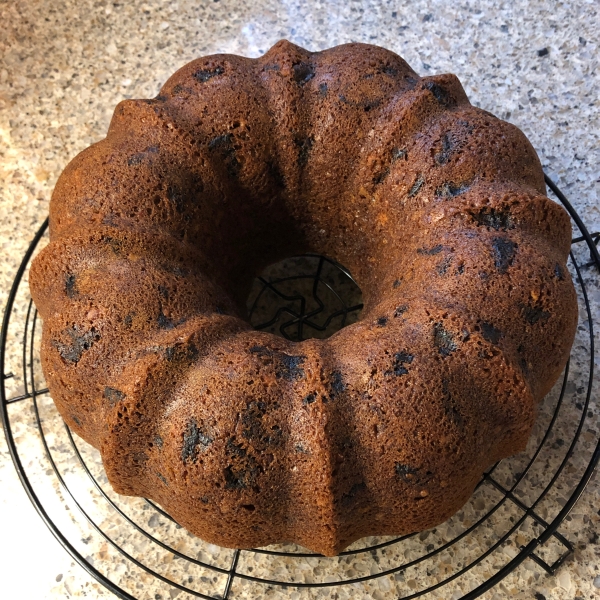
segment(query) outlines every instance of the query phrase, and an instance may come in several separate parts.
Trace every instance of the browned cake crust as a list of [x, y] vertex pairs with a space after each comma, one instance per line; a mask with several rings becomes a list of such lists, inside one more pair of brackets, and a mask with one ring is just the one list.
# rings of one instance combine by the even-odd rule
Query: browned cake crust
[[[221, 54], [192, 61], [171, 77], [155, 100], [126, 100], [117, 106], [106, 138], [78, 155], [59, 178], [50, 206], [50, 244], [31, 265], [30, 289], [43, 321], [42, 363], [53, 399], [70, 428], [101, 451], [109, 481], [118, 493], [153, 498], [192, 533], [219, 545], [245, 548], [289, 540], [331, 556], [362, 536], [411, 533], [443, 522], [465, 503], [487, 466], [525, 448], [540, 399], [551, 389], [567, 359], [577, 323], [576, 295], [566, 265], [572, 231], [566, 212], [546, 197], [542, 169], [532, 146], [518, 128], [470, 105], [455, 75], [420, 78], [398, 55], [378, 47], [352, 43], [314, 54], [283, 40], [257, 60]], [[308, 251], [328, 256], [347, 266], [362, 289], [365, 305], [360, 321], [329, 338], [294, 343], [251, 329], [244, 305], [253, 276], [271, 262]]]

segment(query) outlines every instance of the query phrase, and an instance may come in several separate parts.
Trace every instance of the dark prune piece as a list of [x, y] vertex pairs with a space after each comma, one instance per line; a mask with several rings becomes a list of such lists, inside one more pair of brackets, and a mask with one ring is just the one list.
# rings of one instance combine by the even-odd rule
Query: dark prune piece
[[52, 341], [52, 345], [57, 349], [63, 360], [76, 364], [79, 362], [84, 352], [90, 349], [96, 341], [100, 340], [100, 335], [94, 327], [87, 331], [82, 331], [76, 324], [72, 328], [64, 331], [71, 339], [71, 344], [63, 344], [57, 341]]
[[529, 324], [534, 325], [540, 321], [546, 321], [551, 315], [549, 312], [545, 311], [539, 306], [531, 306], [524, 305], [522, 308], [523, 315], [525, 319]]
[[439, 187], [435, 191], [436, 197], [446, 198], [455, 197], [465, 192], [469, 189], [470, 185], [469, 183], [457, 184], [450, 182], [445, 182]]
[[246, 407], [241, 416], [241, 421], [244, 426], [241, 434], [247, 439], [259, 439], [264, 435], [264, 431], [262, 423], [262, 419], [266, 413], [267, 406], [266, 403], [259, 401], [251, 401], [247, 403]]
[[[399, 376], [403, 375], [408, 374], [408, 369], [402, 365], [400, 364], [394, 366], [393, 371], [394, 375]], [[388, 372], [385, 373], [389, 373], [389, 370]]]
[[339, 371], [333, 371], [331, 377], [331, 389], [330, 398], [333, 399], [338, 395], [342, 393], [346, 390], [346, 385], [343, 379], [343, 374]]
[[[375, 175], [372, 181], [376, 185], [382, 183], [387, 177], [390, 173], [390, 167], [385, 167], [382, 171]], [[407, 153], [406, 150], [402, 149], [394, 148], [391, 154], [391, 159], [390, 161], [392, 164], [398, 160], [406, 157]]]
[[305, 405], [311, 404], [315, 402], [317, 397], [316, 398], [316, 394], [311, 392], [307, 396], [303, 398], [302, 403]]
[[493, 239], [492, 243], [495, 265], [498, 271], [502, 274], [506, 273], [508, 267], [512, 264], [518, 245], [509, 239], [497, 237]]
[[458, 347], [454, 340], [454, 336], [449, 331], [444, 328], [442, 323], [439, 322], [434, 324], [434, 343], [435, 345], [443, 356], [448, 356], [452, 352], [456, 351]]
[[442, 147], [440, 151], [433, 157], [437, 164], [441, 165], [446, 164], [449, 160], [453, 147], [453, 143], [451, 139], [451, 134], [447, 133], [442, 136]]
[[113, 406], [119, 402], [126, 398], [126, 394], [118, 389], [112, 388], [108, 386], [104, 388], [104, 396], [109, 402]]
[[408, 309], [408, 306], [406, 305], [401, 305], [396, 308], [394, 312], [394, 317], [398, 317], [405, 313]]
[[364, 112], [369, 112], [371, 109], [376, 108], [381, 104], [381, 98], [373, 99], [363, 98], [362, 100], [356, 101], [348, 99], [345, 95], [339, 94], [340, 101], [353, 107], [359, 108], [363, 108]]
[[396, 363], [412, 363], [414, 356], [405, 351], [401, 351], [401, 352], [395, 354], [395, 359]]
[[328, 87], [326, 83], [321, 83], [319, 86], [319, 94], [321, 97], [325, 97], [326, 96], [328, 91]]
[[283, 353], [278, 353], [277, 356], [279, 363], [276, 368], [276, 377], [289, 381], [297, 380], [303, 378], [305, 375], [305, 371], [300, 367], [307, 357], [303, 356], [294, 356]]
[[313, 64], [307, 63], [298, 63], [293, 66], [293, 78], [295, 82], [302, 86], [312, 79], [315, 75], [315, 68]]
[[394, 148], [392, 151], [392, 162], [394, 162], [401, 159], [405, 159], [407, 156], [407, 151], [406, 149]]
[[192, 418], [188, 423], [183, 436], [182, 457], [183, 462], [190, 460], [194, 463], [196, 462], [198, 454], [206, 450], [214, 441], [210, 436], [200, 430], [195, 419]]
[[304, 370], [301, 366], [307, 357], [300, 355], [289, 355], [283, 352], [273, 351], [263, 346], [258, 345], [250, 348], [250, 352], [257, 355], [261, 358], [266, 359], [266, 365], [273, 361], [275, 365], [275, 372], [276, 378], [291, 381], [300, 379], [305, 376]]
[[228, 455], [239, 458], [243, 458], [247, 457], [247, 452], [242, 445], [236, 444], [234, 438], [230, 438], [227, 440], [226, 449]]
[[258, 345], [256, 345], [252, 347], [248, 350], [252, 353], [259, 354], [270, 354], [270, 351], [264, 346]]
[[193, 342], [189, 342], [186, 348], [185, 355], [187, 359], [191, 361], [195, 361], [199, 356], [200, 353], [198, 348], [197, 347]]
[[438, 84], [432, 81], [427, 81], [424, 83], [424, 87], [431, 92], [434, 97], [439, 103], [445, 107], [450, 107], [455, 106], [456, 102], [445, 89]]
[[71, 298], [75, 297], [78, 293], [76, 286], [76, 276], [73, 274], [68, 274], [65, 279], [65, 292], [68, 297]]
[[223, 470], [225, 481], [225, 488], [231, 490], [242, 489], [253, 485], [260, 471], [255, 459], [247, 453], [247, 451], [240, 445], [235, 443], [234, 439], [230, 438], [227, 442], [226, 447], [226, 451], [232, 462]]
[[[413, 90], [416, 86], [418, 81], [415, 77], [409, 75], [405, 75], [404, 78], [409, 89]], [[404, 28], [408, 28], [408, 26], [403, 26]]]
[[390, 168], [385, 168], [385, 169], [376, 175], [374, 176], [372, 180], [373, 184], [378, 185], [383, 182], [390, 172]]
[[423, 175], [419, 175], [413, 184], [411, 188], [408, 193], [408, 197], [412, 197], [416, 195], [419, 191], [425, 182], [425, 179]]
[[387, 325], [388, 319], [387, 317], [383, 316], [382, 316], [377, 319], [377, 326], [380, 327], [384, 327]]
[[497, 345], [502, 335], [501, 331], [488, 322], [482, 322], [481, 327], [482, 337], [486, 340], [495, 345]]
[[111, 249], [116, 256], [121, 256], [122, 252], [122, 240], [116, 240], [110, 236], [101, 236], [101, 240], [105, 243], [110, 246]]
[[208, 149], [216, 151], [220, 151], [224, 153], [229, 153], [234, 152], [233, 143], [232, 145], [233, 134], [227, 133], [213, 138], [208, 142]]
[[439, 245], [436, 245], [431, 248], [421, 248], [417, 249], [417, 253], [421, 255], [435, 255], [439, 253], [443, 250], [443, 245], [437, 244]]
[[165, 358], [170, 362], [177, 360], [182, 360], [193, 361], [199, 356], [199, 352], [196, 346], [191, 341], [186, 345], [180, 343], [173, 346], [166, 347], [164, 353]]
[[498, 231], [512, 229], [514, 226], [513, 218], [508, 209], [503, 210], [485, 207], [478, 212], [471, 215], [478, 225], [492, 228]]
[[230, 490], [242, 489], [246, 488], [246, 478], [247, 474], [242, 470], [234, 470], [232, 466], [229, 466], [224, 469], [225, 487]]
[[127, 160], [128, 167], [129, 166], [136, 166], [142, 163], [145, 157], [145, 153], [137, 153], [137, 154], [130, 156]]
[[[475, 129], [474, 125], [468, 121], [463, 119], [459, 119], [455, 122], [460, 126], [465, 129], [468, 134], [472, 134]], [[489, 114], [493, 117], [496, 118], [495, 116], [490, 114], [491, 113], [487, 113], [485, 114]]]
[[447, 272], [450, 266], [452, 261], [450, 257], [445, 257], [436, 267], [436, 272], [441, 276], [445, 275]]
[[405, 351], [400, 351], [402, 352], [395, 353], [393, 363], [392, 370], [386, 371], [385, 374], [398, 376], [408, 374], [408, 369], [403, 365], [412, 363], [414, 356]]
[[157, 319], [157, 324], [160, 329], [167, 329], [167, 330], [175, 328], [175, 323], [165, 315], [161, 305], [159, 315]]
[[213, 77], [223, 74], [224, 70], [222, 66], [218, 66], [212, 69], [201, 69], [195, 72], [193, 76], [198, 81], [202, 83], [206, 82]]
[[562, 267], [557, 263], [554, 268], [554, 276], [560, 280], [564, 280], [564, 273]]

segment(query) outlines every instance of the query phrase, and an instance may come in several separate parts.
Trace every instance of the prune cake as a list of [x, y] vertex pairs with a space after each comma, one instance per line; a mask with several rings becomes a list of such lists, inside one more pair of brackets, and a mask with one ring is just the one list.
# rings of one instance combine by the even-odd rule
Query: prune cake
[[[525, 448], [538, 405], [565, 366], [576, 326], [577, 302], [566, 262], [572, 236], [567, 212], [547, 198], [540, 160], [521, 130], [470, 104], [455, 75], [420, 77], [398, 55], [373, 45], [349, 44], [314, 53], [282, 40], [257, 60], [222, 53], [192, 61], [174, 74], [153, 100], [125, 100], [117, 106], [106, 138], [76, 156], [60, 176], [50, 203], [50, 243], [32, 263], [30, 289], [43, 321], [42, 364], [51, 394], [69, 428], [100, 450], [109, 481], [118, 493], [152, 498], [192, 533], [218, 545], [245, 548], [290, 541], [331, 556], [363, 536], [402, 534], [430, 528], [448, 518], [466, 502], [487, 466]], [[244, 306], [254, 277], [268, 264], [307, 252], [323, 254], [348, 268], [361, 288], [365, 306], [358, 321], [324, 340], [289, 341], [251, 328]]]

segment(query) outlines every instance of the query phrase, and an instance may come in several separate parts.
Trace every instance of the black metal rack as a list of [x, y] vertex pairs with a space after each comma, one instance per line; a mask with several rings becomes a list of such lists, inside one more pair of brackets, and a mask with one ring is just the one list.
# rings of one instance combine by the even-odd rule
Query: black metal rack
[[[593, 267], [600, 269], [600, 257], [596, 247], [600, 234], [589, 234], [581, 219], [554, 183], [546, 176], [547, 185], [570, 214], [581, 235], [573, 239], [569, 264], [580, 299], [580, 325], [577, 336], [577, 362], [568, 362], [562, 379], [544, 401], [527, 452], [494, 465], [485, 475], [471, 499], [458, 515], [432, 531], [398, 538], [368, 538], [356, 543], [338, 557], [326, 558], [289, 545], [252, 550], [218, 549], [186, 533], [156, 504], [142, 499], [119, 497], [110, 488], [94, 450], [70, 432], [53, 406], [39, 368], [39, 323], [26, 284], [27, 268], [47, 229], [47, 220], [36, 234], [19, 267], [7, 303], [0, 338], [0, 387], [3, 425], [10, 452], [22, 484], [42, 519], [71, 556], [89, 573], [120, 598], [136, 599], [136, 582], [144, 581], [144, 592], [156, 591], [154, 598], [169, 598], [171, 589], [181, 598], [252, 598], [265, 596], [286, 598], [294, 590], [309, 598], [320, 588], [335, 589], [337, 598], [354, 597], [360, 592], [369, 597], [374, 588], [385, 597], [417, 598], [423, 596], [448, 598], [458, 590], [466, 600], [476, 598], [494, 586], [529, 557], [551, 574], [573, 553], [573, 545], [558, 530], [587, 485], [600, 459], [600, 434], [583, 444], [582, 433], [594, 417], [589, 408], [594, 376], [594, 332], [586, 279], [598, 276]], [[335, 290], [338, 282], [351, 279], [347, 271], [326, 258], [308, 255], [300, 260], [295, 275], [260, 279], [250, 310], [254, 326], [295, 340], [304, 338], [309, 327], [314, 335], [323, 336], [357, 318], [361, 305], [351, 293], [350, 302]], [[259, 316], [261, 299], [270, 292], [280, 299], [279, 309], [269, 317]], [[24, 446], [38, 439], [43, 457], [32, 461]], [[575, 453], [586, 453], [585, 465], [572, 460]], [[8, 360], [12, 360], [13, 372], [7, 372]]]

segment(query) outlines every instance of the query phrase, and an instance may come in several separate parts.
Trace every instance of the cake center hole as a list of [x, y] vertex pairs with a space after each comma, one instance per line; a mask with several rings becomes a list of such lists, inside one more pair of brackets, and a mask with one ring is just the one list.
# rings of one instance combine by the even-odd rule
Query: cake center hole
[[250, 322], [256, 330], [265, 331], [293, 341], [300, 341], [312, 338], [325, 339], [344, 327], [357, 321], [362, 309], [362, 294], [359, 287], [345, 268], [332, 260], [318, 255], [304, 255], [285, 259], [266, 268], [254, 281], [247, 302], [247, 306]]

